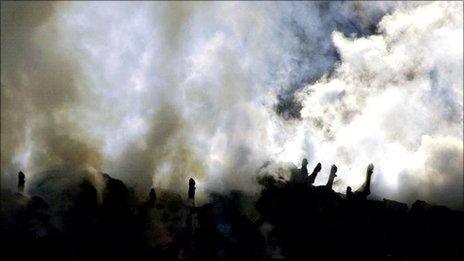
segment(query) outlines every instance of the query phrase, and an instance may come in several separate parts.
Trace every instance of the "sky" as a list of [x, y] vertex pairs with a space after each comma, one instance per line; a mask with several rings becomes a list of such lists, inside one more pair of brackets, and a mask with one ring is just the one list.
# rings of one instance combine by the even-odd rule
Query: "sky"
[[463, 184], [463, 2], [86, 2], [1, 2], [1, 159], [2, 189], [14, 187], [18, 170], [23, 170], [30, 181], [55, 168], [74, 174], [76, 168], [92, 172], [106, 172], [144, 193], [152, 186], [184, 192], [189, 176], [196, 179], [199, 193], [237, 189], [252, 193], [260, 191], [256, 178], [263, 174], [288, 175], [290, 168], [299, 166], [303, 158], [308, 158], [310, 169], [321, 161], [322, 170], [315, 183], [322, 186], [327, 180], [331, 164], [339, 166], [334, 190], [344, 192], [347, 185], [357, 189], [363, 182], [367, 165], [373, 162], [372, 198], [387, 198], [410, 203], [417, 199], [462, 209]]

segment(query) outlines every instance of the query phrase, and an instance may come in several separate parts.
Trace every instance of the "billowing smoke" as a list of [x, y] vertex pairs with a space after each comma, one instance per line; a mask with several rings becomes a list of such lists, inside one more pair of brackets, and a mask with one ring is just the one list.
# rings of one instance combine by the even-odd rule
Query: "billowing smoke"
[[404, 199], [422, 198], [456, 207], [462, 206], [463, 147], [462, 143], [463, 113], [463, 85], [462, 14], [455, 11], [462, 10], [462, 4], [433, 3], [419, 6], [402, 5], [393, 14], [385, 16], [378, 26], [379, 33], [368, 37], [356, 38], [346, 37], [336, 31], [333, 35], [333, 41], [341, 56], [341, 62], [334, 72], [307, 86], [298, 94], [303, 104], [301, 113], [307, 129], [317, 141], [315, 150], [336, 162], [343, 162], [341, 172], [347, 184], [354, 185], [363, 179], [362, 170], [368, 161], [376, 162], [378, 180], [375, 186], [380, 195], [390, 195]]
[[1, 50], [1, 142], [2, 183], [9, 184], [19, 169], [23, 169], [27, 172], [38, 172], [63, 164], [97, 169], [101, 168], [102, 160], [98, 142], [87, 135], [80, 123], [78, 106], [82, 99], [86, 99], [85, 80], [78, 62], [59, 46], [60, 38], [58, 25], [55, 20], [59, 6], [52, 3], [41, 3], [33, 4], [26, 2], [22, 3], [2, 3], [1, 22], [2, 35]]
[[460, 207], [462, 196], [462, 96], [463, 65], [462, 42], [462, 3], [360, 3], [356, 2], [262, 3], [77, 3], [2, 3], [2, 39], [1, 88], [2, 184], [11, 184], [16, 170], [23, 169], [30, 176], [59, 165], [66, 165], [107, 172], [127, 182], [144, 194], [152, 185], [184, 192], [188, 176], [196, 177], [201, 190], [240, 189], [250, 191], [257, 190], [256, 175], [266, 162], [298, 164], [303, 157], [308, 157], [310, 164], [323, 163], [323, 172], [315, 183], [325, 183], [331, 163], [340, 166], [336, 190], [343, 191], [346, 185], [357, 187], [362, 183], [365, 166], [372, 161], [376, 166], [372, 189], [378, 196], [406, 200], [418, 197], [455, 207]]

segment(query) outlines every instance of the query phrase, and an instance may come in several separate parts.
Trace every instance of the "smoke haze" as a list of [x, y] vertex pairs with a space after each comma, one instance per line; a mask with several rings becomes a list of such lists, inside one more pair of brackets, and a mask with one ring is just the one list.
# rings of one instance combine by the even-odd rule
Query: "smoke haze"
[[334, 190], [344, 191], [347, 185], [356, 188], [362, 184], [366, 167], [371, 161], [375, 165], [372, 188], [375, 196], [407, 201], [422, 199], [456, 208], [462, 208], [463, 144], [463, 2], [402, 3], [398, 2], [309, 2], [302, 3], [258, 2], [161, 3], [157, 2], [20, 2], [1, 2], [1, 163], [2, 187], [14, 187], [18, 170], [24, 170], [28, 179], [68, 165], [75, 174], [77, 169], [107, 172], [135, 187], [137, 192], [146, 194], [152, 185], [185, 193], [188, 177], [196, 177], [199, 192], [238, 189], [253, 192], [259, 188], [256, 177], [265, 165], [298, 164], [307, 156], [311, 168], [321, 161], [323, 168], [315, 184], [326, 183], [331, 163], [338, 166], [338, 175]]

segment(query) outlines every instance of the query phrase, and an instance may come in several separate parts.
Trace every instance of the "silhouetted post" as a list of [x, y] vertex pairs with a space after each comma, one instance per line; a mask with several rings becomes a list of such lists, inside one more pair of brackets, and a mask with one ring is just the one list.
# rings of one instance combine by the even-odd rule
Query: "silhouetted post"
[[332, 189], [334, 178], [337, 177], [336, 172], [337, 172], [337, 168], [336, 165], [332, 165], [328, 181], [326, 185], [327, 188]]
[[195, 205], [195, 199], [194, 201], [195, 195], [196, 186], [195, 188], [196, 183], [194, 179], [192, 178], [189, 179], [189, 184], [188, 197], [191, 201], [192, 199], [192, 204]]
[[18, 192], [22, 193], [24, 189], [25, 183], [25, 175], [21, 170], [18, 174]]
[[321, 163], [318, 163], [314, 169], [311, 175], [309, 177], [308, 182], [311, 186], [313, 184], [318, 174], [321, 170]]
[[354, 193], [354, 197], [358, 199], [366, 199], [369, 194], [370, 196], [370, 189], [371, 177], [373, 173], [374, 166], [372, 163], [368, 165], [366, 172], [366, 179], [363, 185]]
[[148, 206], [151, 208], [155, 207], [156, 201], [157, 195], [156, 197], [156, 192], [154, 188], [153, 188], [150, 190], [148, 202]]
[[366, 173], [366, 179], [365, 183], [366, 183], [365, 189], [365, 193], [367, 193], [367, 195], [366, 196], [370, 194], [370, 189], [371, 179], [373, 172], [374, 166], [371, 162], [368, 167]]

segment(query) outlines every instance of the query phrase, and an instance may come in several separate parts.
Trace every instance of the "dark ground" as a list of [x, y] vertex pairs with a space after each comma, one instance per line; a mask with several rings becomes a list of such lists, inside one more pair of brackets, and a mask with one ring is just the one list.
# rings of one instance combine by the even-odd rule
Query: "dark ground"
[[11, 207], [2, 207], [1, 250], [2, 260], [20, 260], [24, 259], [35, 260], [51, 259], [64, 260], [83, 260], [93, 258], [139, 260], [166, 260], [183, 258], [203, 260], [210, 259], [237, 259], [241, 258], [264, 259], [274, 258], [317, 259], [342, 258], [347, 261], [356, 258], [375, 260], [415, 260], [419, 259], [454, 260], [463, 260], [464, 213], [439, 206], [433, 206], [421, 201], [415, 202], [410, 208], [405, 204], [393, 201], [351, 200], [323, 186], [315, 187], [302, 183], [277, 180], [269, 176], [262, 177], [259, 181], [263, 188], [259, 196], [251, 197], [237, 191], [210, 195], [208, 204], [195, 207], [188, 206], [187, 198], [168, 191], [160, 192], [155, 204], [153, 196], [142, 202], [135, 200], [130, 190], [120, 181], [104, 175], [106, 187], [100, 200], [96, 188], [84, 178], [69, 203], [57, 210], [52, 204], [37, 196], [26, 196], [20, 193], [2, 192], [2, 203]]

